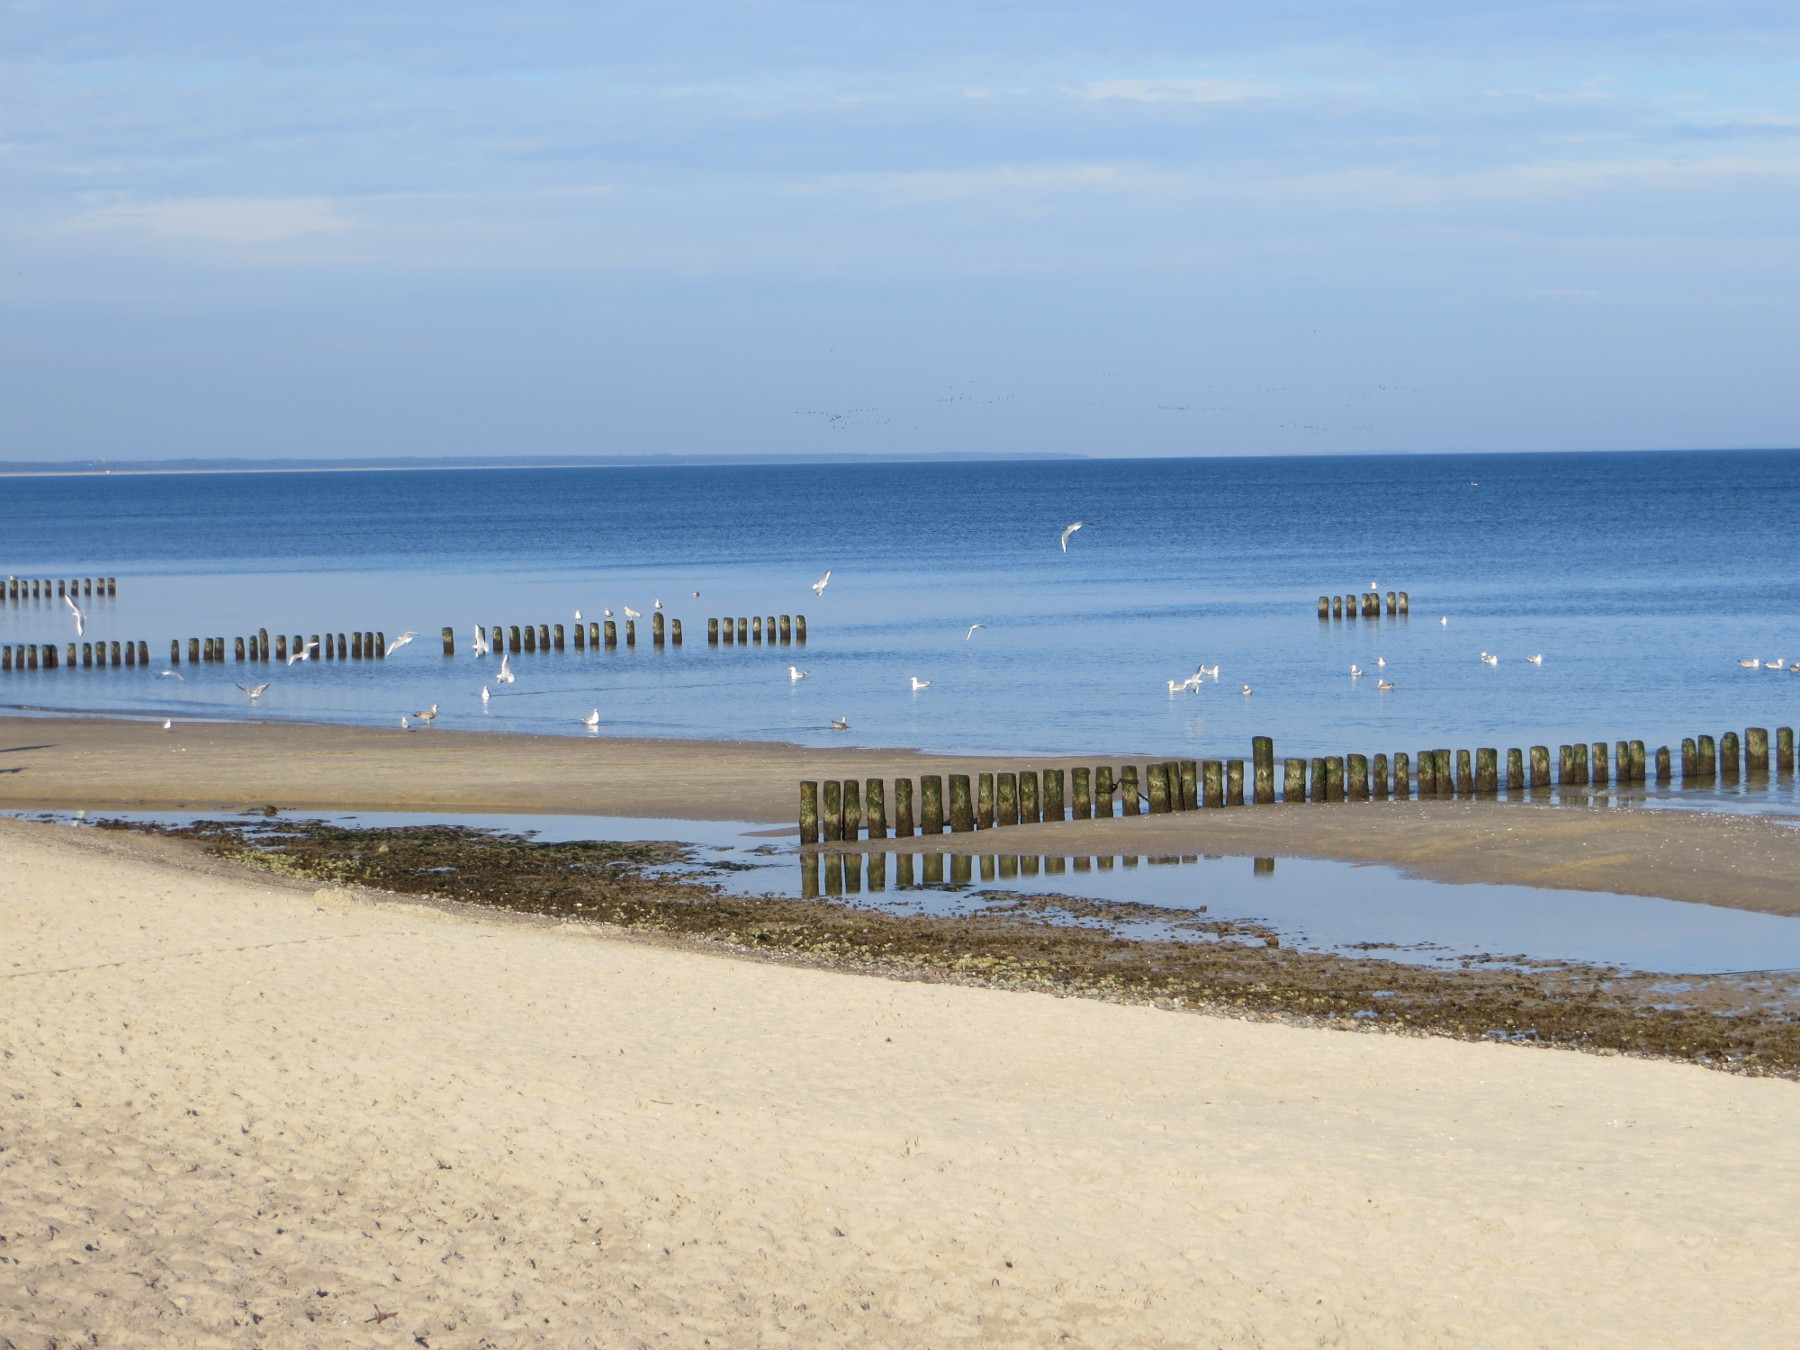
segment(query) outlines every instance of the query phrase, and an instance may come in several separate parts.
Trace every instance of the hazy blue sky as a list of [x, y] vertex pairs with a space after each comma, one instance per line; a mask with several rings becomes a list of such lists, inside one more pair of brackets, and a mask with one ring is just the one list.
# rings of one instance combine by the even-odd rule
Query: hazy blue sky
[[1770, 1], [1291, 0], [1088, 3], [639, 3], [160, 0], [156, 3], [0, 3], [0, 459], [103, 456], [1021, 450], [1136, 454], [1800, 445], [1800, 6]]

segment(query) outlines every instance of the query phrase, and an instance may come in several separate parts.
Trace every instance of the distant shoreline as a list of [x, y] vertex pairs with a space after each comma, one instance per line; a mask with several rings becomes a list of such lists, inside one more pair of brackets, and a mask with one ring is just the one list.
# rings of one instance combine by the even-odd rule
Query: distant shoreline
[[839, 454], [712, 456], [578, 457], [527, 457], [508, 459], [410, 458], [295, 459], [259, 461], [242, 459], [145, 461], [0, 462], [0, 478], [34, 477], [259, 474], [315, 472], [367, 472], [523, 469], [607, 469], [753, 466], [922, 463], [1073, 462], [1091, 458], [1073, 453], [933, 453], [847, 456]]

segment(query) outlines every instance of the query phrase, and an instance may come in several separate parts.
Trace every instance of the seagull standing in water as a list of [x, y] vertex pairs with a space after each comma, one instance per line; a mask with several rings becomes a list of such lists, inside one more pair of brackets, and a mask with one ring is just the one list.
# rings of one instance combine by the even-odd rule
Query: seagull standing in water
[[1082, 528], [1085, 522], [1077, 521], [1067, 526], [1061, 533], [1060, 542], [1061, 550], [1066, 554], [1068, 550], [1068, 543], [1072, 534]]
[[65, 594], [64, 598], [73, 614], [76, 626], [76, 633], [78, 638], [84, 635], [86, 614], [76, 603], [73, 597]]
[[391, 656], [398, 648], [407, 644], [418, 634], [414, 631], [408, 631], [403, 633], [387, 645], [383, 656]]
[[823, 591], [829, 583], [832, 573], [829, 568], [820, 579], [815, 583], [811, 587], [817, 597], [822, 598]]
[[481, 690], [481, 698], [485, 709], [491, 697], [488, 687], [484, 685]]
[[428, 710], [417, 712], [413, 715], [424, 725], [429, 726], [437, 715], [438, 707], [434, 702]]
[[582, 723], [591, 730], [596, 730], [601, 721], [596, 707], [589, 715], [581, 719]]

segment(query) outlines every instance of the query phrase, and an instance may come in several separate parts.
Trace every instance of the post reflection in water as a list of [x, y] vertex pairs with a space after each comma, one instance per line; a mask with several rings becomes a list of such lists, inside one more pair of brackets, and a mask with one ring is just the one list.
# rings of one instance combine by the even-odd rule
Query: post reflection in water
[[[915, 889], [923, 887], [965, 887], [977, 883], [1017, 881], [1023, 878], [1112, 871], [1119, 863], [1130, 869], [1146, 863], [1157, 867], [1199, 862], [1199, 855], [1135, 856], [976, 855], [875, 851], [800, 854], [800, 896], [809, 899]], [[1275, 858], [1254, 858], [1253, 875], [1264, 876], [1274, 874]]]

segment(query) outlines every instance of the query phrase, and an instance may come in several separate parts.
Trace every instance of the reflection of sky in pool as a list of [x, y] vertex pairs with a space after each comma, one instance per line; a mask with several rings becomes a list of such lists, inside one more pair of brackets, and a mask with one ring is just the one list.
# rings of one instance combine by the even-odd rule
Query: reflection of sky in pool
[[[1800, 969], [1800, 919], [1658, 899], [1494, 884], [1453, 885], [1407, 877], [1393, 868], [1308, 859], [1197, 856], [1053, 858], [892, 853], [870, 868], [867, 854], [849, 853], [836, 863], [819, 858], [818, 882], [821, 892], [915, 913], [952, 913], [980, 907], [979, 893], [1052, 894], [1191, 910], [1204, 906], [1207, 920], [1252, 920], [1275, 930], [1289, 946], [1348, 951], [1410, 962], [1452, 961], [1466, 955], [1576, 961], [1685, 973]], [[697, 846], [709, 879], [738, 894], [803, 894], [808, 861], [800, 857], [795, 832], [744, 823], [559, 815], [434, 815], [365, 812], [322, 816], [293, 813], [277, 819], [321, 818], [353, 828], [453, 824], [532, 834], [541, 841], [672, 839]], [[94, 818], [177, 824], [223, 813], [105, 812]], [[71, 820], [67, 813], [8, 812], [26, 818]]]

